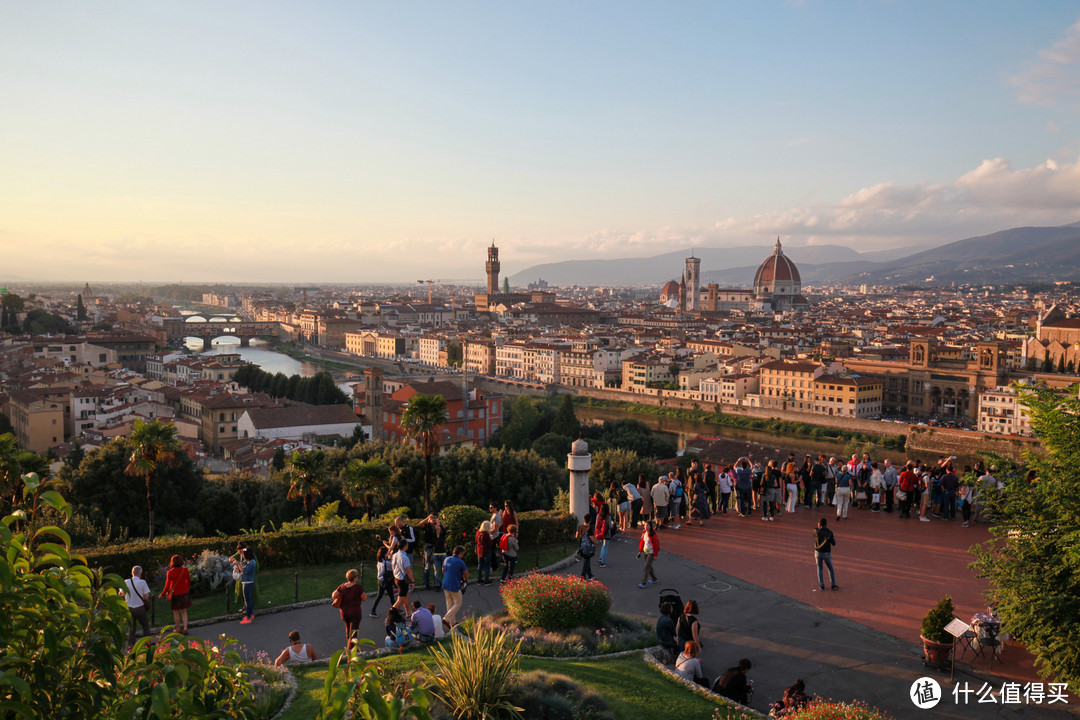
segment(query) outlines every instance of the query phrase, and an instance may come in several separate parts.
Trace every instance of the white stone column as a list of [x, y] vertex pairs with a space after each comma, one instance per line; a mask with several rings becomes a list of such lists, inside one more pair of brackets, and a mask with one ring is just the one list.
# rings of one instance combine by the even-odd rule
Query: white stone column
[[568, 455], [568, 465], [570, 480], [569, 494], [570, 498], [570, 513], [576, 517], [579, 523], [583, 523], [589, 511], [589, 472], [591, 468], [591, 455], [588, 451], [588, 444], [580, 438], [572, 443], [571, 451]]

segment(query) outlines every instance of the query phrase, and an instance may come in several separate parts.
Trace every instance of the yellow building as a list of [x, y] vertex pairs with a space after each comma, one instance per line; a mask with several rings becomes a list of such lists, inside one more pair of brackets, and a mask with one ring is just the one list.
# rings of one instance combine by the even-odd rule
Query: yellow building
[[813, 412], [814, 400], [814, 380], [825, 372], [825, 366], [806, 362], [776, 361], [760, 366], [760, 392], [762, 407], [772, 409], [802, 412]]
[[882, 407], [883, 383], [880, 379], [831, 373], [818, 376], [814, 381], [814, 405], [813, 412], [824, 415], [862, 418], [880, 415]]
[[64, 405], [60, 403], [46, 398], [39, 393], [31, 390], [12, 390], [5, 408], [5, 413], [9, 418], [15, 430], [15, 436], [21, 446], [36, 453], [43, 454], [64, 441], [65, 423]]

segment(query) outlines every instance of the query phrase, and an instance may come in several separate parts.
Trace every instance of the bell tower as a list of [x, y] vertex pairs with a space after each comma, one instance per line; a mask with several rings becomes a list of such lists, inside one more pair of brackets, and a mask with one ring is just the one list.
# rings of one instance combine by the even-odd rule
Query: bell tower
[[700, 259], [695, 257], [692, 253], [692, 256], [685, 259], [685, 266], [684, 277], [686, 288], [686, 293], [685, 310], [692, 313], [698, 313], [701, 309], [699, 300], [700, 292]]
[[500, 292], [499, 281], [499, 276], [501, 265], [499, 259], [498, 249], [493, 240], [491, 245], [488, 249], [487, 261], [485, 266], [487, 277], [487, 292], [489, 296], [495, 295]]

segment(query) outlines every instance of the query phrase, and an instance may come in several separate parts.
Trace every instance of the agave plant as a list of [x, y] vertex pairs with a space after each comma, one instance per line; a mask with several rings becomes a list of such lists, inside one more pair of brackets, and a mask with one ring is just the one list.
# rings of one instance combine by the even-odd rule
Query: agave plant
[[430, 662], [424, 664], [424, 671], [431, 691], [452, 715], [459, 720], [492, 720], [509, 717], [520, 718], [521, 709], [508, 700], [511, 676], [517, 671], [520, 641], [511, 642], [504, 630], [477, 623], [471, 641], [456, 633], [449, 643], [432, 647]]

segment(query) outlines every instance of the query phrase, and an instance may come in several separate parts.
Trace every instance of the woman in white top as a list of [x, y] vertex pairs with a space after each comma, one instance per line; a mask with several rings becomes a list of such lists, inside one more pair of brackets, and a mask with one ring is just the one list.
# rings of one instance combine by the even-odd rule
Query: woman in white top
[[295, 630], [289, 633], [290, 645], [286, 647], [275, 661], [275, 667], [280, 667], [287, 663], [303, 663], [313, 661], [317, 659], [317, 655], [310, 645], [301, 642], [299, 631]]
[[699, 648], [697, 643], [693, 641], [687, 641], [684, 647], [684, 651], [677, 657], [674, 668], [675, 672], [684, 678], [698, 683], [703, 685], [707, 684], [698, 658], [699, 652]]

